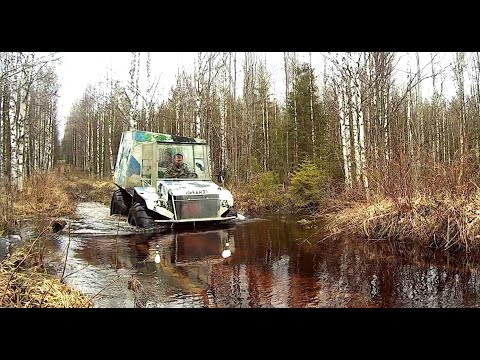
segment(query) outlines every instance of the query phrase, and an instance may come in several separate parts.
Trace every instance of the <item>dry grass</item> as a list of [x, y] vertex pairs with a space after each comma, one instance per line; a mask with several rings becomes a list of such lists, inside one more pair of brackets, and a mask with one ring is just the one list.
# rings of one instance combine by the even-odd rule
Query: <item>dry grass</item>
[[365, 239], [403, 241], [414, 241], [421, 244], [445, 250], [459, 250], [468, 252], [480, 249], [480, 191], [467, 198], [462, 196], [454, 197], [445, 196], [429, 197], [416, 195], [411, 202], [404, 199], [391, 199], [385, 198], [369, 204], [361, 202], [356, 202], [347, 208], [334, 213], [326, 215], [327, 223], [326, 228], [329, 233], [335, 235], [351, 234], [364, 237]]
[[365, 191], [345, 190], [342, 194], [332, 196], [324, 210], [327, 231], [332, 235], [348, 235], [362, 236], [366, 239], [390, 240], [394, 243], [407, 242], [439, 249], [469, 253], [480, 252], [480, 185], [480, 164], [475, 153], [469, 152], [459, 156], [450, 164], [427, 162], [421, 166], [401, 157], [394, 159], [384, 171], [376, 170], [368, 170], [370, 199], [366, 198]]
[[14, 252], [11, 256], [0, 263], [0, 307], [33, 308], [43, 307], [54, 308], [84, 308], [93, 306], [91, 300], [69, 286], [64, 284], [59, 280], [47, 274], [43, 268], [43, 258], [42, 247], [39, 238], [30, 241], [24, 246]]
[[65, 178], [64, 187], [66, 192], [70, 194], [71, 198], [75, 201], [92, 201], [101, 203], [105, 205], [110, 205], [112, 194], [115, 189], [116, 188], [111, 179], [107, 179], [96, 177], [90, 177], [86, 174], [78, 171], [71, 171], [66, 173], [65, 174]]
[[23, 191], [13, 194], [16, 200], [15, 205], [15, 214], [18, 216], [26, 216], [30, 215], [39, 216], [49, 216], [53, 217], [74, 215], [75, 211], [75, 205], [65, 187], [64, 178], [58, 174], [53, 172], [36, 174], [27, 179]]
[[[40, 217], [58, 217], [63, 216], [74, 217], [77, 201], [97, 201], [109, 205], [114, 185], [111, 180], [92, 178], [80, 172], [68, 171], [54, 171], [47, 173], [38, 173], [27, 179], [22, 192], [12, 190], [4, 185], [0, 186], [0, 232], [15, 225], [15, 220], [25, 216]], [[46, 273], [43, 267], [43, 248], [38, 238], [29, 241], [0, 264], [0, 307], [93, 307], [92, 301], [79, 292], [64, 284], [59, 280]]]
[[111, 180], [92, 178], [80, 172], [72, 172], [63, 173], [53, 172], [36, 174], [27, 179], [23, 192], [11, 192], [11, 196], [15, 199], [14, 210], [16, 217], [29, 216], [29, 215], [54, 217], [65, 216], [73, 216], [75, 212], [76, 203], [80, 201], [96, 201], [109, 206], [114, 186]]
[[8, 228], [13, 227], [14, 223], [14, 214], [13, 207], [14, 205], [12, 195], [11, 197], [8, 185], [4, 183], [0, 183], [0, 236], [3, 235], [4, 230]]

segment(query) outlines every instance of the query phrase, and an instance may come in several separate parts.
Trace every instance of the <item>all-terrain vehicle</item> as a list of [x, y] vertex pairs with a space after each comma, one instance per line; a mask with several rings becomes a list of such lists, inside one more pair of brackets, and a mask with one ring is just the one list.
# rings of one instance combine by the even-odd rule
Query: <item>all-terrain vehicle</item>
[[[122, 133], [114, 173], [113, 182], [119, 188], [113, 192], [110, 209], [110, 214], [120, 214], [128, 216], [128, 221], [131, 225], [144, 228], [153, 226], [157, 224], [170, 224], [190, 222], [227, 222], [236, 218], [237, 214], [233, 205], [233, 198], [231, 192], [212, 181], [210, 177], [209, 154], [209, 148], [205, 140], [144, 131], [127, 131]], [[168, 178], [168, 167], [172, 165], [172, 160], [176, 154], [182, 154], [184, 162], [190, 171], [181, 178]]]

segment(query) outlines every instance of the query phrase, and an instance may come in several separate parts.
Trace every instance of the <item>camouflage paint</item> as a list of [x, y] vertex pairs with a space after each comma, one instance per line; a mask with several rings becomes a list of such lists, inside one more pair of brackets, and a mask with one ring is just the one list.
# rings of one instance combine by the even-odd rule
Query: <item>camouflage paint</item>
[[142, 144], [157, 142], [186, 143], [193, 143], [206, 144], [206, 140], [197, 138], [192, 138], [145, 131], [127, 131], [122, 133], [122, 138], [120, 144], [119, 152], [117, 158], [116, 169], [115, 167], [113, 182], [124, 188], [130, 188], [141, 185], [141, 172]]

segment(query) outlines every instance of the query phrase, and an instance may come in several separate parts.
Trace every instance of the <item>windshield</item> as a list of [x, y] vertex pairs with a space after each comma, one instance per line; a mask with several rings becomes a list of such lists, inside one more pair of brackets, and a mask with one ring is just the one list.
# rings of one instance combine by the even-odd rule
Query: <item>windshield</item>
[[[181, 158], [182, 165], [180, 165], [182, 169], [180, 178], [187, 178], [210, 179], [208, 171], [208, 164], [207, 153], [205, 144], [176, 144], [172, 143], [164, 144], [158, 144], [158, 178], [173, 178], [178, 176], [170, 174], [179, 174], [181, 170], [177, 167], [175, 167], [175, 158]], [[175, 169], [179, 169], [176, 172]]]

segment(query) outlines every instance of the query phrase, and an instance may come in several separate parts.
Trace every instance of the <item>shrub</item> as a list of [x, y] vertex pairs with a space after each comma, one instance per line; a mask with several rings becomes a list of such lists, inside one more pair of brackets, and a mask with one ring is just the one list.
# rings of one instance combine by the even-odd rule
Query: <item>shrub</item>
[[286, 196], [292, 201], [294, 206], [301, 208], [315, 208], [320, 201], [324, 192], [324, 186], [326, 183], [327, 177], [310, 160], [304, 160], [299, 167], [294, 173], [291, 178], [291, 183]]

